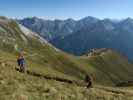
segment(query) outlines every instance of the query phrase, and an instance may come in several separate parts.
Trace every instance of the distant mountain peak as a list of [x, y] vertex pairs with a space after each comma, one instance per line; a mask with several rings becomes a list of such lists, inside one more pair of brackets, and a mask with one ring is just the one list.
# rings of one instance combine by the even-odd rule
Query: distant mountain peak
[[81, 21], [83, 21], [86, 22], [84, 21], [89, 22], [97, 22], [99, 19], [95, 17], [90, 16], [86, 16], [88, 17], [85, 17], [81, 19], [79, 20]]
[[73, 20], [75, 19], [69, 18], [64, 21], [67, 21], [72, 22], [76, 20]]
[[98, 19], [98, 18], [90, 16], [86, 16], [88, 17], [84, 17], [83, 19]]
[[125, 19], [124, 18], [123, 22], [130, 23], [132, 23], [133, 21], [133, 19], [129, 17]]

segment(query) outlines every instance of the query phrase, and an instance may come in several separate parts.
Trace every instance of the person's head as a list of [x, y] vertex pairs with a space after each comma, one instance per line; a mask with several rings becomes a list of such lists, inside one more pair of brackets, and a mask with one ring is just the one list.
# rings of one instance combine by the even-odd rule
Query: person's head
[[21, 48], [19, 51], [20, 53], [24, 52], [24, 49]]
[[25, 50], [21, 49], [20, 48], [19, 55], [24, 56], [24, 51]]

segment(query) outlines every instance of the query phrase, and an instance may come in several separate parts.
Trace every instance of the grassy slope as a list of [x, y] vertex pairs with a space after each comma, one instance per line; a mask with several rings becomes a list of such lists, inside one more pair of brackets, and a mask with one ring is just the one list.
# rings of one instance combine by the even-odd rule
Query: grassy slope
[[132, 64], [128, 62], [128, 60], [121, 56], [117, 53], [113, 51], [109, 50], [107, 50], [107, 51], [103, 53], [105, 54], [100, 54], [95, 56], [89, 57], [80, 57], [80, 61], [83, 62], [89, 66], [88, 68], [88, 72], [92, 73], [93, 74], [94, 74], [95, 81], [101, 84], [108, 85], [114, 85], [121, 81], [123, 81], [132, 80], [133, 78], [132, 79], [133, 73], [133, 66]]
[[[98, 86], [94, 86], [94, 88], [87, 89], [84, 87], [79, 87], [73, 84], [72, 85], [65, 83], [58, 82], [53, 80], [48, 80], [41, 78], [34, 77], [27, 74], [23, 74], [16, 71], [14, 69], [16, 65], [15, 61], [12, 61], [15, 59], [9, 59], [14, 57], [13, 56], [7, 53], [6, 54], [1, 52], [4, 55], [0, 55], [0, 78], [0, 100], [53, 100], [54, 97], [54, 100], [96, 100], [132, 100], [133, 96], [133, 91], [131, 90], [123, 89], [119, 89], [107, 87]], [[9, 57], [5, 57], [5, 55], [7, 56]]]

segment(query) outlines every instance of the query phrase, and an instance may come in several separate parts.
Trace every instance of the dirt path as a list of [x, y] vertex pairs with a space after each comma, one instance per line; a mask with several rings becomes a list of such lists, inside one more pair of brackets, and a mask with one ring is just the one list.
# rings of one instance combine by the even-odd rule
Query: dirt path
[[[67, 79], [54, 76], [43, 75], [35, 72], [32, 72], [28, 70], [25, 72], [29, 75], [31, 75], [37, 77], [46, 79], [51, 80], [56, 80], [57, 81], [66, 83], [71, 84], [76, 84], [77, 86], [81, 86], [86, 87], [86, 83], [82, 81], [79, 81]], [[20, 73], [19, 68], [15, 68], [17, 72], [18, 70]]]

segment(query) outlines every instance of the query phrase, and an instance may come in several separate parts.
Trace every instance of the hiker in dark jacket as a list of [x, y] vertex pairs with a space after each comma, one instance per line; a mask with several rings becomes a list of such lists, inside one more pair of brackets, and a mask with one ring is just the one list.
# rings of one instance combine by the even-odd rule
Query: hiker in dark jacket
[[17, 61], [18, 62], [18, 66], [20, 66], [20, 72], [25, 72], [25, 68], [26, 66], [25, 65], [24, 52], [22, 49], [19, 53]]
[[85, 77], [85, 81], [87, 84], [86, 88], [87, 86], [87, 88], [92, 87], [92, 77], [87, 74]]

